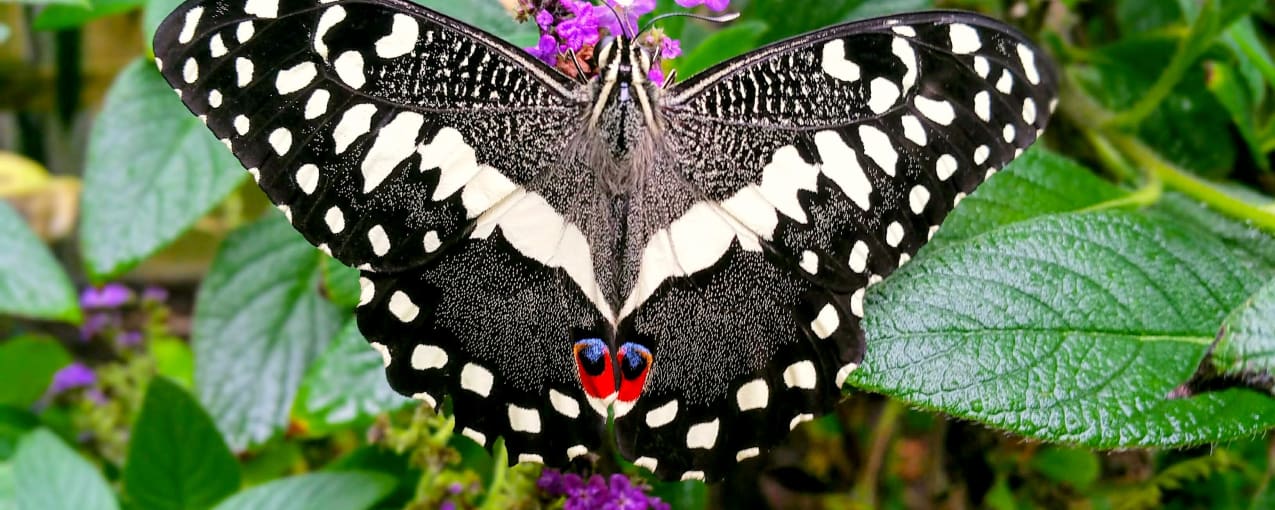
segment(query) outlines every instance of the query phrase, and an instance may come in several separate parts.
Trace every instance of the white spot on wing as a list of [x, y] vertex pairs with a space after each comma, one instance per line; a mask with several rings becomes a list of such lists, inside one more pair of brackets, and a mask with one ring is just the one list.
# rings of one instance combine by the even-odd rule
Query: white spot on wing
[[317, 187], [319, 175], [318, 166], [311, 164], [305, 164], [298, 169], [295, 176], [297, 181], [298, 187], [307, 195], [313, 194]]
[[647, 469], [648, 471], [655, 472], [658, 465], [658, 460], [650, 457], [641, 457], [634, 461], [634, 465]]
[[859, 133], [866, 154], [890, 177], [896, 176], [896, 170], [898, 159], [898, 154], [893, 144], [893, 140], [885, 133], [873, 126], [863, 125], [859, 127]]
[[880, 114], [884, 112], [894, 105], [900, 96], [900, 91], [898, 86], [892, 81], [883, 77], [874, 78], [870, 83], [870, 93], [868, 101], [868, 105], [873, 113]]
[[794, 363], [785, 369], [783, 373], [783, 379], [786, 385], [791, 388], [815, 389], [817, 381], [817, 372], [813, 363], [807, 360]]
[[850, 299], [851, 311], [856, 317], [862, 318], [864, 313], [863, 308], [865, 293], [865, 289], [861, 288], [853, 293]]
[[811, 330], [821, 339], [826, 339], [836, 331], [840, 324], [840, 320], [838, 312], [832, 304], [826, 304], [819, 313], [811, 324]]
[[363, 306], [369, 303], [375, 295], [375, 285], [371, 280], [361, 276], [359, 281], [360, 285], [360, 291], [359, 306]]
[[279, 71], [276, 78], [276, 88], [280, 95], [287, 95], [302, 89], [309, 85], [317, 76], [317, 69], [313, 62], [303, 62], [291, 68]]
[[582, 445], [576, 445], [568, 448], [566, 452], [569, 460], [572, 460], [576, 458], [588, 454], [588, 448]]
[[518, 454], [518, 463], [532, 463], [543, 464], [544, 462], [542, 456], [535, 454], [526, 453]]
[[241, 21], [236, 28], [236, 38], [239, 43], [245, 43], [254, 35], [255, 31], [254, 25], [252, 21]]
[[845, 382], [853, 371], [857, 369], [859, 365], [854, 363], [846, 364], [838, 370], [835, 381], [838, 387], [844, 386]]
[[909, 196], [909, 205], [914, 214], [919, 215], [923, 213], [925, 208], [928, 204], [931, 196], [929, 190], [922, 185], [917, 185], [911, 189]]
[[755, 185], [750, 185], [743, 188], [732, 197], [722, 202], [720, 206], [741, 223], [764, 239], [771, 240], [778, 223], [778, 216], [775, 208], [760, 192], [760, 188]]
[[392, 360], [388, 347], [383, 344], [375, 342], [368, 343], [371, 348], [379, 353], [382, 357], [383, 365], [387, 367], [391, 364]]
[[190, 58], [185, 61], [183, 68], [183, 78], [186, 83], [193, 83], [198, 80], [199, 72], [198, 64], [194, 58]]
[[803, 224], [807, 222], [807, 216], [798, 199], [798, 191], [816, 189], [819, 170], [804, 160], [794, 146], [788, 145], [777, 150], [771, 162], [762, 170], [762, 180], [759, 188], [761, 195], [781, 213]]
[[486, 446], [486, 436], [482, 433], [471, 428], [466, 427], [462, 431], [462, 435], [469, 438], [473, 440], [481, 446]]
[[951, 104], [944, 100], [933, 100], [923, 96], [917, 95], [914, 100], [914, 104], [919, 111], [925, 116], [936, 123], [946, 126], [951, 124], [955, 118], [955, 112]]
[[904, 130], [904, 134], [906, 138], [919, 146], [926, 146], [928, 142], [928, 137], [921, 122], [917, 117], [910, 115], [904, 115], [901, 120]]
[[250, 130], [251, 125], [249, 119], [243, 115], [237, 115], [232, 122], [234, 128], [237, 134], [241, 135], [246, 135]]
[[1013, 79], [1011, 74], [1008, 69], [1005, 69], [996, 84], [997, 90], [1004, 94], [1011, 94], [1013, 87]]
[[1004, 141], [1008, 143], [1012, 143], [1016, 135], [1016, 131], [1015, 127], [1011, 124], [1006, 124], [1003, 129], [1003, 137]]
[[1017, 45], [1017, 52], [1027, 78], [1030, 83], [1034, 85], [1039, 85], [1041, 78], [1039, 72], [1036, 66], [1036, 61], [1034, 53], [1030, 48], [1021, 43]]
[[810, 421], [814, 418], [812, 414], [799, 414], [790, 421], [790, 430], [795, 429], [799, 425], [804, 422]]
[[416, 319], [419, 314], [419, 308], [410, 298], [407, 294], [401, 291], [395, 291], [392, 295], [389, 302], [389, 311], [400, 321], [404, 323], [409, 323]]
[[325, 60], [328, 58], [329, 50], [324, 41], [328, 31], [338, 23], [345, 19], [346, 15], [345, 9], [341, 5], [336, 5], [326, 9], [321, 16], [315, 30], [313, 44], [316, 53]]
[[241, 88], [247, 87], [252, 82], [254, 70], [254, 65], [252, 61], [244, 57], [236, 58], [235, 65], [237, 82], [237, 86]]
[[473, 363], [467, 363], [462, 370], [461, 375], [461, 385], [463, 389], [473, 392], [484, 397], [489, 396], [494, 382], [494, 377], [490, 371]]
[[990, 105], [990, 94], [986, 91], [981, 91], [975, 95], [974, 102], [974, 109], [979, 118], [986, 122], [986, 121], [990, 121], [991, 116]]
[[369, 193], [382, 183], [393, 170], [416, 151], [416, 142], [425, 119], [421, 114], [413, 112], [401, 112], [377, 132], [376, 138], [361, 164], [361, 170], [364, 181], [363, 192]]
[[846, 56], [844, 39], [835, 39], [824, 45], [822, 52], [822, 68], [825, 73], [836, 79], [849, 82], [857, 81], [860, 77], [860, 69], [858, 65], [850, 61]]
[[855, 273], [861, 273], [866, 269], [867, 261], [870, 251], [868, 245], [860, 240], [856, 242], [851, 251], [849, 261], [849, 266]]
[[816, 147], [823, 162], [820, 169], [837, 187], [861, 209], [867, 211], [871, 208], [870, 195], [874, 189], [859, 162], [858, 156], [853, 149], [848, 146], [837, 132], [829, 130], [817, 132], [814, 138]]
[[901, 242], [904, 236], [904, 231], [902, 226], [899, 222], [895, 221], [887, 225], [886, 234], [886, 242], [892, 247], [897, 247]]
[[817, 274], [819, 266], [819, 260], [817, 254], [809, 250], [804, 250], [799, 264], [802, 269], [808, 273], [813, 274]]
[[268, 142], [277, 154], [281, 156], [287, 154], [291, 148], [292, 144], [292, 134], [287, 128], [277, 128], [268, 136]]
[[760, 455], [760, 450], [757, 446], [741, 450], [737, 453], [736, 458], [737, 462], [741, 462], [748, 459], [756, 457]]
[[423, 247], [427, 253], [431, 253], [437, 250], [442, 245], [439, 237], [437, 231], [430, 231], [425, 234], [423, 238]]
[[577, 418], [580, 413], [579, 403], [574, 399], [554, 389], [550, 389], [549, 394], [550, 402], [554, 409], [561, 414], [570, 418]]
[[222, 105], [223, 97], [219, 90], [214, 89], [209, 92], [208, 97], [208, 103], [211, 108], [218, 108]]
[[178, 37], [178, 43], [185, 44], [191, 42], [196, 31], [200, 20], [204, 11], [204, 7], [194, 7], [186, 12], [183, 25]]
[[989, 62], [984, 56], [976, 56], [974, 59], [974, 67], [977, 74], [982, 78], [986, 79], [990, 73], [990, 67]]
[[1033, 124], [1036, 122], [1038, 113], [1036, 105], [1032, 98], [1025, 98], [1022, 110], [1022, 116], [1025, 122], [1029, 124]]
[[740, 411], [747, 411], [757, 409], [763, 409], [768, 406], [769, 394], [769, 387], [764, 379], [756, 379], [741, 386], [737, 392], [736, 397], [737, 404]]
[[324, 218], [325, 222], [331, 232], [335, 234], [339, 233], [345, 229], [345, 219], [342, 211], [338, 206], [333, 206], [326, 211]]
[[892, 50], [895, 56], [898, 57], [905, 67], [905, 73], [901, 82], [903, 90], [909, 90], [915, 85], [918, 74], [917, 59], [915, 52], [911, 44], [906, 39], [895, 37], [892, 43]]
[[523, 408], [510, 404], [508, 408], [508, 416], [511, 429], [515, 431], [537, 434], [541, 432], [541, 422], [538, 410]]
[[891, 28], [896, 33], [908, 37], [916, 37], [917, 33], [912, 27], [904, 25], [898, 25]]
[[412, 395], [412, 398], [423, 402], [431, 409], [437, 408], [437, 403], [434, 397], [425, 392], [415, 393], [417, 394]]
[[665, 404], [648, 412], [645, 418], [646, 425], [651, 428], [658, 428], [672, 422], [676, 417], [678, 409], [678, 404], [677, 400], [672, 400]]
[[959, 54], [968, 54], [979, 50], [982, 45], [978, 32], [973, 28], [967, 25], [958, 23], [949, 25], [949, 32], [952, 52]]
[[322, 115], [327, 111], [330, 94], [327, 90], [321, 89], [317, 89], [312, 93], [305, 106], [304, 115], [306, 120], [312, 120]]
[[362, 54], [357, 51], [351, 50], [343, 53], [337, 57], [333, 63], [337, 76], [346, 84], [354, 89], [360, 89], [366, 82], [366, 76], [364, 72], [364, 62]]
[[405, 55], [415, 47], [419, 32], [419, 25], [412, 17], [402, 14], [394, 14], [390, 33], [378, 40], [375, 44], [375, 51], [380, 58], [395, 58]]
[[419, 370], [439, 369], [444, 367], [448, 360], [448, 356], [445, 350], [433, 345], [422, 344], [416, 346], [413, 351], [411, 358], [411, 365], [414, 369]]
[[986, 162], [990, 155], [990, 151], [989, 147], [985, 145], [980, 145], [982, 146], [977, 147], [973, 155], [974, 160], [975, 164], [981, 165]]
[[958, 170], [958, 163], [954, 157], [949, 154], [944, 154], [938, 158], [936, 165], [936, 174], [941, 181], [946, 181]]
[[715, 419], [710, 422], [696, 424], [689, 427], [686, 440], [688, 448], [711, 449], [715, 444], [719, 431], [719, 420]]
[[352, 107], [344, 113], [333, 131], [333, 137], [336, 154], [341, 154], [359, 137], [367, 133], [370, 129], [372, 116], [376, 113], [376, 107], [371, 104], [364, 103]]
[[244, 9], [245, 13], [257, 16], [263, 18], [276, 18], [278, 14], [279, 0], [247, 0]]
[[705, 480], [705, 474], [703, 471], [693, 470], [691, 471], [687, 471], [683, 473], [680, 480], [683, 481], [687, 481], [696, 480], [701, 481]]
[[380, 256], [387, 254], [390, 248], [390, 241], [383, 227], [378, 224], [369, 229], [367, 236], [371, 247], [375, 255]]
[[213, 35], [210, 39], [209, 45], [210, 51], [210, 55], [214, 58], [219, 58], [227, 54], [227, 49], [225, 45], [221, 34], [219, 33]]

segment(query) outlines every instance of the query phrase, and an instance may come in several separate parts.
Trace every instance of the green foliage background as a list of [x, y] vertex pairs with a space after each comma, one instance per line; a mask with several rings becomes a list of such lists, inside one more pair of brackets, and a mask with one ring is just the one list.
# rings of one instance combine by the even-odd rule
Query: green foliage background
[[[802, 428], [770, 457], [768, 472], [743, 472], [720, 486], [649, 481], [674, 508], [770, 506], [883, 507], [1271, 508], [1275, 378], [1275, 96], [1275, 7], [1261, 0], [967, 0], [736, 0], [740, 21], [721, 26], [675, 17], [660, 24], [687, 52], [670, 65], [683, 77], [767, 43], [838, 22], [932, 7], [972, 9], [1008, 19], [1053, 53], [1064, 76], [1062, 103], [1044, 141], [967, 198], [917, 258], [867, 293], [868, 358], [847, 384], [848, 400], [837, 413]], [[506, 468], [501, 448], [491, 455], [452, 433], [449, 418], [418, 409], [390, 390], [351, 317], [358, 298], [357, 274], [307, 245], [247, 180], [237, 162], [178, 101], [145, 57], [151, 34], [176, 0], [30, 0], [0, 4], [0, 194], [0, 282], [0, 509], [415, 508], [528, 508], [563, 504], [536, 491], [537, 466]], [[168, 285], [173, 297], [161, 304], [135, 299], [113, 312], [144, 338], [125, 346], [120, 327], [81, 339], [75, 330], [104, 312], [80, 306], [77, 287], [115, 282]], [[424, 4], [529, 46], [538, 35], [494, 0], [421, 0]], [[54, 396], [46, 391], [55, 373], [78, 359], [96, 372], [94, 384]], [[641, 475], [616, 459], [603, 459], [599, 468]], [[75, 228], [57, 227], [68, 206]], [[672, 0], [660, 0], [660, 13], [678, 10]]]

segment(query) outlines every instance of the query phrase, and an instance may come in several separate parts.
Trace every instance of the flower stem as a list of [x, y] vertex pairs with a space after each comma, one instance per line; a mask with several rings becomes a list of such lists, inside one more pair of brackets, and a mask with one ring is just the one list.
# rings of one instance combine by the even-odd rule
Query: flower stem
[[492, 478], [483, 502], [480, 508], [484, 510], [496, 510], [502, 507], [504, 500], [501, 496], [504, 491], [504, 486], [508, 469], [508, 451], [502, 438], [496, 441], [492, 450], [493, 458]]

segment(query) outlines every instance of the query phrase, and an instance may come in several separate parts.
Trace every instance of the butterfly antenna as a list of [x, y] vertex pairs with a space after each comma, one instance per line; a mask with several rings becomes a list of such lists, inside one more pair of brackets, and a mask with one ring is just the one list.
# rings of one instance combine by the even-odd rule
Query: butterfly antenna
[[587, 83], [586, 73], [581, 65], [577, 54], [574, 49], [568, 49], [568, 55], [572, 63], [577, 71], [576, 80], [581, 83]]
[[728, 23], [741, 17], [739, 13], [734, 13], [717, 16], [710, 16], [687, 12], [674, 12], [660, 15], [653, 18], [646, 23], [639, 32], [639, 36], [645, 33], [657, 22], [666, 19], [676, 17], [686, 17], [718, 24]]
[[664, 89], [668, 89], [675, 81], [677, 77], [677, 70], [673, 68], [669, 73], [664, 82], [661, 88]]
[[609, 8], [621, 28], [622, 34], [623, 37], [631, 40], [635, 38], [635, 36], [629, 33], [629, 28], [623, 16], [610, 1], [605, 1], [602, 3]]

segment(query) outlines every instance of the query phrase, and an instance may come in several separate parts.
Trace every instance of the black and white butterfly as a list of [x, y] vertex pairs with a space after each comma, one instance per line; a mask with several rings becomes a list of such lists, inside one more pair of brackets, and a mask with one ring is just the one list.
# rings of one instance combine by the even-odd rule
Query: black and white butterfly
[[160, 69], [185, 103], [227, 145], [306, 239], [342, 262], [362, 269], [359, 328], [384, 358], [391, 386], [436, 408], [450, 395], [458, 431], [489, 448], [502, 435], [513, 460], [562, 466], [601, 447], [611, 412], [621, 454], [666, 479], [717, 479], [775, 445], [800, 423], [830, 410], [842, 398], [841, 385], [864, 358], [863, 301], [865, 290], [915, 255], [961, 198], [1036, 140], [1054, 106], [1056, 78], [1046, 58], [1014, 29], [986, 17], [962, 12], [921, 12], [835, 26], [751, 52], [665, 89], [646, 80], [652, 58], [623, 36], [598, 49], [598, 77], [579, 83], [491, 34], [403, 0], [190, 0], [161, 24], [154, 45]]

